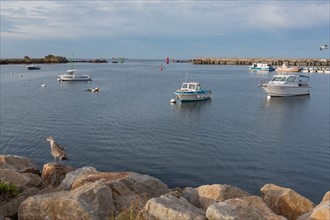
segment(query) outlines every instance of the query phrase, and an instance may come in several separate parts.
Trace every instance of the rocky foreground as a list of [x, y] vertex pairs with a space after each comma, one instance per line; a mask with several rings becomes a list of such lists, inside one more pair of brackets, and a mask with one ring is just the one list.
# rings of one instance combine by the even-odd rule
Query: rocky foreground
[[261, 196], [252, 195], [234, 186], [222, 184], [204, 185], [195, 188], [187, 187], [183, 189], [169, 189], [166, 184], [151, 176], [130, 172], [100, 172], [92, 167], [77, 168], [50, 163], [44, 165], [42, 172], [39, 171], [35, 162], [28, 158], [10, 155], [0, 155], [0, 182], [8, 184], [12, 183], [19, 188], [19, 194], [12, 198], [4, 197], [0, 188], [0, 219], [71, 219], [101, 219], [124, 219], [153, 220], [163, 219], [170, 220], [198, 219], [203, 220], [229, 219], [233, 220], [240, 219], [264, 219], [275, 220], [294, 219], [303, 220], [307, 219], [320, 220], [330, 219], [330, 190], [326, 194], [320, 204], [316, 205], [291, 189], [271, 184], [267, 184], [260, 189]]

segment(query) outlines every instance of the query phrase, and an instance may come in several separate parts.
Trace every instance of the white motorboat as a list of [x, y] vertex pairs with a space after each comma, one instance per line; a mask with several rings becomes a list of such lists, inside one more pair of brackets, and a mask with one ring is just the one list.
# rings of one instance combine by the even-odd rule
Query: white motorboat
[[70, 69], [72, 70], [67, 70], [67, 73], [66, 74], [58, 75], [58, 81], [91, 81], [91, 77], [88, 75], [78, 75], [76, 74], [77, 70], [75, 69]]
[[271, 81], [265, 82], [267, 83], [262, 83], [261, 86], [269, 96], [279, 96], [277, 97], [290, 96], [309, 95], [311, 87], [309, 81], [309, 77], [304, 75], [274, 75]]
[[265, 71], [274, 71], [274, 70], [273, 66], [270, 65], [266, 63], [255, 63], [249, 67], [249, 70]]
[[304, 67], [303, 69], [302, 67], [302, 72], [307, 73], [330, 73], [330, 68], [328, 67]]
[[200, 83], [196, 82], [184, 82], [181, 87], [181, 88], [176, 90], [174, 94], [176, 95], [176, 98], [181, 100], [181, 102], [195, 101], [199, 101], [209, 99], [212, 97], [212, 93], [211, 90], [206, 90], [201, 89]]

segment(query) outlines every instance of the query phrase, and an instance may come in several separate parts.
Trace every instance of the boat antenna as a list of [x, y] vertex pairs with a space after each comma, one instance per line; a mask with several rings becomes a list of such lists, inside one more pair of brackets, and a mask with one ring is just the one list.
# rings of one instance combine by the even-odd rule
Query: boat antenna
[[73, 54], [72, 52], [71, 63], [71, 71], [73, 68]]

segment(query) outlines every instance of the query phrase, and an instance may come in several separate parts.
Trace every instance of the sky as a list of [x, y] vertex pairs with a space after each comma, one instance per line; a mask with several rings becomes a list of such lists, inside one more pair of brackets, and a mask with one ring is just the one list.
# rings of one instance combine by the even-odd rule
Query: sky
[[97, 58], [107, 58], [120, 57], [142, 59], [161, 59], [167, 57], [178, 59], [191, 59], [201, 57], [234, 57], [239, 58], [248, 57], [255, 58], [259, 57], [276, 58], [329, 58], [329, 50], [320, 51], [319, 46], [325, 44], [330, 45], [330, 0], [313, 0], [309, 1], [279, 0], [275, 1], [265, 0], [252, 1], [206, 0], [197, 0], [193, 1], [179, 0], [174, 1], [166, 0], [161, 1], [151, 0], [132, 0], [100, 1], [96, 0], [26, 1], [1, 0], [1, 59], [8, 58], [22, 58], [26, 56], [33, 58], [41, 58], [49, 54], [66, 57]]

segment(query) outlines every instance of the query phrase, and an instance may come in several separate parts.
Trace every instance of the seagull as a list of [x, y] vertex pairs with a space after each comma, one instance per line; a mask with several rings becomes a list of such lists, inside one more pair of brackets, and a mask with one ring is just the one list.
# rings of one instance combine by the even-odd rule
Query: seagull
[[319, 47], [322, 52], [323, 50], [324, 49], [328, 49], [328, 45], [320, 45], [320, 47]]
[[56, 164], [56, 158], [59, 158], [60, 160], [60, 164], [62, 160], [68, 160], [68, 159], [65, 152], [64, 148], [56, 142], [55, 141], [53, 137], [48, 137], [46, 140], [50, 142], [51, 152], [51, 153], [54, 158], [54, 164]]
[[99, 92], [100, 91], [98, 87], [93, 88], [95, 89], [88, 89], [85, 91], [94, 92]]

